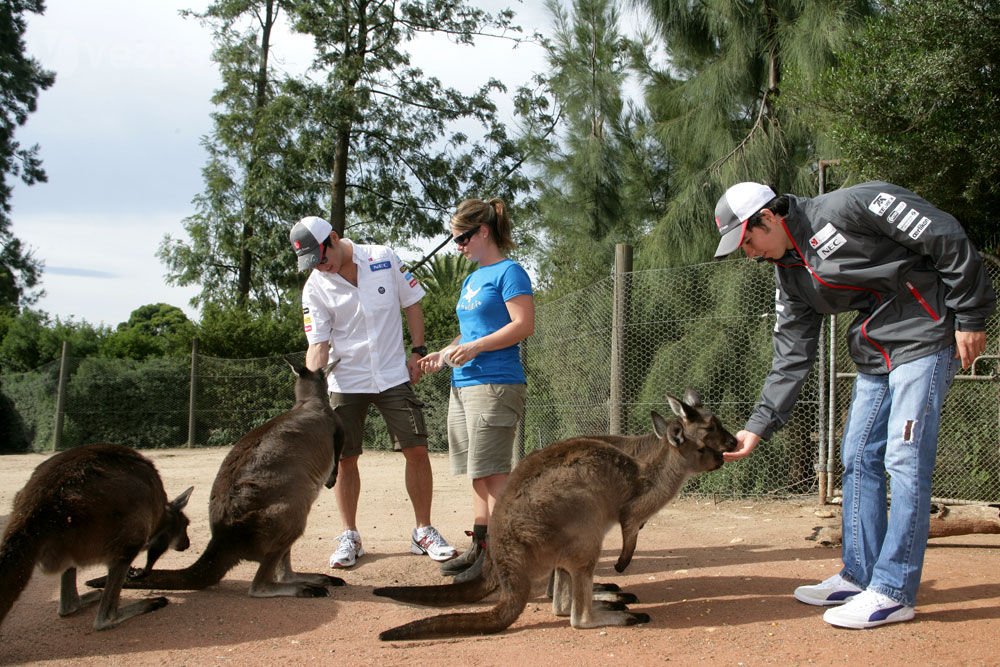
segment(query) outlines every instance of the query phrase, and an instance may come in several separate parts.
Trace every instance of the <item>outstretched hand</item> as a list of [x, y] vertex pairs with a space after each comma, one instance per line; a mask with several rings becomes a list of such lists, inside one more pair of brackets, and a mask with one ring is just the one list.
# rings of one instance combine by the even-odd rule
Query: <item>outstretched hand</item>
[[742, 430], [735, 434], [735, 438], [739, 444], [739, 448], [735, 451], [722, 453], [725, 461], [735, 461], [749, 456], [761, 440], [760, 436], [752, 432], [746, 430]]

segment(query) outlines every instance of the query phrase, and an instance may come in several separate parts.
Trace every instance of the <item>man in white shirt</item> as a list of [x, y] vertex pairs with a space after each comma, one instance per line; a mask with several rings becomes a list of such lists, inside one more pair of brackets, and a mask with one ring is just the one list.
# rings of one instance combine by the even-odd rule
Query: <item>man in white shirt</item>
[[[414, 508], [416, 526], [411, 533], [411, 551], [444, 562], [457, 554], [430, 522], [433, 483], [422, 404], [411, 387], [422, 376], [417, 361], [425, 355], [423, 313], [419, 302], [425, 293], [418, 281], [407, 271], [391, 248], [378, 245], [359, 245], [339, 236], [325, 219], [309, 215], [294, 225], [289, 236], [297, 255], [299, 271], [312, 270], [303, 289], [302, 298], [305, 334], [309, 345], [306, 355], [306, 367], [320, 369], [336, 358], [340, 361], [328, 378], [332, 407], [345, 424], [345, 445], [334, 490], [344, 528], [329, 564], [333, 568], [350, 567], [365, 553], [356, 521], [361, 485], [358, 459], [362, 451], [363, 424], [370, 405], [374, 404], [385, 419], [396, 448], [404, 452], [406, 488]], [[413, 345], [409, 355], [404, 354], [401, 309], [405, 314]]]

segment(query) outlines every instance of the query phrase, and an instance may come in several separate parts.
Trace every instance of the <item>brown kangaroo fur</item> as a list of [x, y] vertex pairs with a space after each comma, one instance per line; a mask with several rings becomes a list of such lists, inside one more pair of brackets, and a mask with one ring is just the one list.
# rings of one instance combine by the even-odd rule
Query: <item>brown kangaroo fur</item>
[[[624, 543], [615, 568], [622, 572], [633, 556], [638, 531], [646, 520], [672, 499], [690, 476], [719, 468], [723, 463], [722, 452], [736, 449], [736, 440], [709, 411], [668, 396], [668, 400], [678, 419], [668, 420], [653, 412], [654, 435], [620, 439], [609, 436], [621, 449], [599, 438], [576, 438], [554, 443], [525, 457], [510, 475], [505, 492], [497, 502], [490, 524], [490, 541], [481, 578], [439, 586], [390, 587], [374, 589], [374, 594], [412, 603], [439, 606], [475, 602], [498, 590], [498, 604], [484, 612], [447, 614], [416, 621], [380, 633], [381, 640], [422, 639], [496, 633], [508, 628], [524, 610], [533, 582], [554, 572], [553, 611], [557, 616], [569, 616], [573, 628], [588, 628], [649, 622], [648, 614], [629, 612], [622, 601], [593, 600], [593, 575], [607, 531], [620, 523]], [[646, 454], [644, 462], [623, 452], [626, 447]]]
[[[205, 550], [193, 564], [181, 570], [152, 570], [125, 581], [125, 587], [166, 590], [200, 590], [217, 583], [242, 560], [257, 561], [260, 565], [248, 591], [251, 597], [323, 597], [328, 595], [327, 586], [344, 586], [343, 579], [316, 573], [299, 573], [291, 570], [290, 549], [304, 531], [310, 510], [324, 483], [329, 489], [335, 484], [340, 456], [343, 449], [343, 427], [328, 402], [326, 376], [335, 363], [315, 372], [294, 366], [296, 403], [291, 409], [244, 435], [232, 448], [222, 463], [213, 484], [209, 504], [211, 538]], [[86, 582], [92, 586], [103, 586], [102, 578]]]
[[[94, 625], [95, 630], [109, 629], [134, 616], [158, 609], [169, 603], [165, 597], [156, 597], [120, 606], [120, 592], [133, 559], [145, 548], [149, 550], [148, 567], [168, 548], [183, 550], [190, 546], [187, 534], [188, 519], [182, 512], [193, 490], [193, 486], [169, 504], [154, 463], [130, 448], [111, 444], [90, 444], [59, 453], [40, 464], [16, 496], [0, 549], [0, 624], [30, 579], [36, 563], [47, 574], [61, 573], [59, 616], [68, 616], [91, 604], [100, 601]], [[97, 564], [107, 565], [109, 585], [103, 590], [78, 595], [75, 568]]]

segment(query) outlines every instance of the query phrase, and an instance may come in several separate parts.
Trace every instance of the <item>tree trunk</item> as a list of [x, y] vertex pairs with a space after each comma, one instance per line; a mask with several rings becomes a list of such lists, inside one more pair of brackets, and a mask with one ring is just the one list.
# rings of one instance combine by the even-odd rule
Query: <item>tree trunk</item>
[[[250, 249], [250, 240], [254, 234], [254, 224], [258, 209], [253, 195], [249, 194], [253, 189], [259, 162], [258, 149], [255, 136], [251, 141], [251, 157], [247, 169], [245, 186], [247, 186], [242, 230], [237, 293], [238, 303], [244, 307], [248, 304], [252, 281], [253, 259]], [[260, 60], [255, 83], [254, 122], [253, 134], [257, 135], [257, 125], [260, 115], [267, 103], [268, 63], [270, 36], [275, 20], [275, 0], [267, 0], [261, 35]]]
[[346, 224], [346, 201], [347, 171], [350, 147], [350, 129], [337, 129], [332, 175], [332, 184], [330, 222], [333, 229], [339, 236], [343, 237]]
[[[930, 524], [929, 538], [934, 538], [973, 534], [1000, 534], [1000, 510], [994, 505], [959, 505], [949, 506], [934, 504], [932, 508]], [[842, 525], [838, 519], [837, 523], [817, 527], [811, 539], [823, 546], [836, 546], [842, 543]]]

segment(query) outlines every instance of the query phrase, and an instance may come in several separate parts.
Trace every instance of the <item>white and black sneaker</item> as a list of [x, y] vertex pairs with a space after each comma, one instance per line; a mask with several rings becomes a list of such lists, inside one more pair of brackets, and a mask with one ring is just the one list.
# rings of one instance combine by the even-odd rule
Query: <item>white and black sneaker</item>
[[824, 614], [823, 619], [829, 624], [840, 627], [856, 629], [865, 629], [892, 623], [908, 621], [914, 618], [915, 614], [914, 607], [904, 605], [880, 593], [870, 590], [865, 590], [851, 598], [848, 602], [839, 607], [828, 609]]
[[448, 544], [441, 534], [432, 526], [427, 526], [420, 528], [414, 528], [411, 534], [411, 553], [418, 554], [426, 554], [432, 559], [439, 562], [448, 561], [457, 555], [456, 549]]
[[338, 538], [339, 543], [337, 548], [334, 553], [330, 556], [329, 564], [331, 568], [348, 568], [354, 566], [358, 558], [365, 554], [360, 535], [357, 531], [345, 530]]

